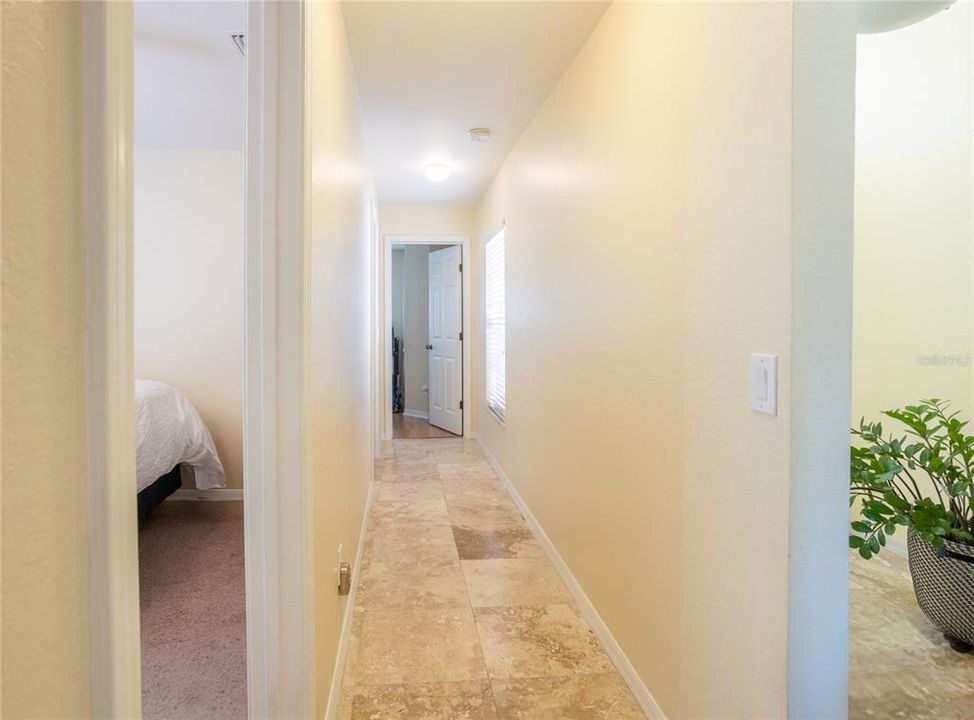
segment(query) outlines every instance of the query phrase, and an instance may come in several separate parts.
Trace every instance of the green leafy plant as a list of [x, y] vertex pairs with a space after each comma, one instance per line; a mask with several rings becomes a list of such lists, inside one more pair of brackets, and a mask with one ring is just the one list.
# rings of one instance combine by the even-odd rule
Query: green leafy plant
[[949, 403], [938, 399], [931, 399], [900, 409], [885, 411], [884, 415], [905, 426], [905, 436], [884, 436], [883, 424], [861, 421], [859, 429], [851, 429], [852, 434], [859, 442], [851, 446], [850, 507], [858, 505], [858, 518], [851, 522], [849, 545], [867, 559], [878, 553], [898, 526], [912, 527], [917, 534], [936, 548], [942, 549], [946, 539], [974, 545], [974, 437], [963, 432], [968, 422], [960, 420], [958, 412], [950, 412]]

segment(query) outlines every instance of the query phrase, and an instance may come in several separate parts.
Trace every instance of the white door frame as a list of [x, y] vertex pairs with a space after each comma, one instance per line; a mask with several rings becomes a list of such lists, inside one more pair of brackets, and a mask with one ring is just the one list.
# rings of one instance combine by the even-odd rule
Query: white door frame
[[472, 319], [471, 284], [472, 268], [469, 237], [456, 235], [401, 235], [389, 234], [384, 236], [384, 279], [382, 287], [383, 302], [377, 304], [383, 308], [383, 337], [379, 346], [383, 353], [383, 359], [379, 366], [384, 375], [382, 381], [384, 390], [383, 397], [384, 406], [376, 417], [384, 418], [384, 440], [391, 440], [393, 435], [391, 352], [392, 309], [391, 294], [391, 255], [393, 245], [457, 245], [461, 246], [462, 280], [462, 319], [464, 336], [462, 353], [463, 423], [463, 437], [472, 437], [471, 413], [472, 407], [471, 373], [472, 365]]
[[[254, 0], [248, 7], [246, 182], [246, 294], [244, 415], [245, 541], [249, 714], [250, 718], [312, 717], [313, 707], [311, 572], [304, 490], [303, 322], [306, 173], [304, 126], [305, 74], [304, 47], [305, 4]], [[84, 191], [86, 326], [86, 438], [90, 572], [90, 667], [93, 718], [139, 718], [141, 714], [141, 667], [135, 471], [132, 285], [133, 10], [131, 0], [83, 3]]]
[[132, 136], [133, 16], [131, 2], [85, 2], [82, 7], [83, 161], [84, 182], [83, 197], [85, 244], [85, 292], [86, 474], [88, 490], [90, 665], [92, 716], [99, 718], [141, 718], [141, 664], [135, 466], [134, 393], [132, 311]]
[[796, 720], [828, 717], [839, 720], [848, 716], [848, 561], [848, 488], [852, 362], [852, 342], [856, 39], [857, 32], [880, 32], [919, 22], [945, 4], [876, 1], [865, 3], [816, 2], [794, 3], [793, 138], [792, 175], [792, 350], [791, 368], [788, 632], [788, 717]]

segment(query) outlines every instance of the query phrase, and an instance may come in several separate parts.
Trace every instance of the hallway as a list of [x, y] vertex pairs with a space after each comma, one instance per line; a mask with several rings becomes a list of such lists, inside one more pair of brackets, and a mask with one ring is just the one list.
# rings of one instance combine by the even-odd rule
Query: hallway
[[644, 717], [514, 504], [476, 444], [468, 440], [437, 439], [433, 440], [393, 440], [378, 461], [359, 584], [356, 591], [352, 634], [343, 682], [341, 714], [343, 720], [375, 720], [404, 717], [512, 720], [519, 718], [636, 720]]

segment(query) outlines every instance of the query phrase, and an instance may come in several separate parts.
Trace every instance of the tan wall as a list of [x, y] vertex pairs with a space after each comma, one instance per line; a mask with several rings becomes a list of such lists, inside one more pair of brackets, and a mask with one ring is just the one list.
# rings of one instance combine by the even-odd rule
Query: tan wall
[[[878, 421], [880, 411], [934, 397], [948, 399], [970, 419], [974, 391], [971, 364], [974, 297], [972, 293], [972, 210], [974, 198], [972, 182], [972, 6], [961, 2], [948, 11], [901, 30], [858, 38], [853, 379], [853, 424], [863, 416]], [[901, 427], [888, 420], [885, 428], [899, 432]]]
[[76, 3], [2, 3], [2, 421], [2, 691], [3, 718], [77, 718], [90, 714], [87, 513], [84, 452], [83, 293], [83, 243], [81, 223], [81, 74], [81, 5]]
[[392, 328], [398, 337], [402, 337], [404, 322], [403, 268], [405, 251], [401, 249], [394, 249], [391, 254], [391, 306], [392, 316], [391, 320]]
[[405, 323], [404, 368], [405, 372], [404, 393], [405, 409], [422, 413], [429, 413], [429, 353], [425, 347], [429, 340], [429, 300], [428, 261], [429, 247], [425, 245], [408, 245], [405, 249], [404, 278], [405, 306]]
[[244, 160], [240, 150], [136, 150], [134, 166], [134, 356], [136, 377], [169, 382], [192, 402], [211, 431], [227, 475], [227, 488], [243, 488], [242, 409], [244, 322]]
[[458, 205], [382, 205], [378, 212], [380, 236], [391, 235], [469, 235], [473, 228], [474, 216], [472, 208]]
[[307, 7], [309, 125], [307, 129], [310, 154], [311, 189], [309, 243], [308, 384], [311, 493], [313, 533], [315, 639], [316, 717], [324, 715], [346, 602], [337, 595], [336, 555], [339, 544], [343, 544], [346, 560], [354, 560], [371, 474], [372, 417], [370, 403], [371, 252], [370, 219], [371, 187], [364, 158], [356, 90], [338, 2], [309, 3]]
[[[507, 220], [507, 426], [502, 427], [478, 402], [478, 432], [533, 511], [657, 700], [670, 718], [780, 718], [786, 715], [788, 540], [792, 16], [787, 3], [615, 3], [521, 138], [477, 210], [475, 263], [482, 274], [483, 243]], [[780, 354], [779, 417], [760, 416], [749, 410], [748, 355], [754, 351]], [[477, 292], [478, 318], [483, 318], [483, 296]], [[478, 377], [476, 397], [482, 401], [484, 386]]]

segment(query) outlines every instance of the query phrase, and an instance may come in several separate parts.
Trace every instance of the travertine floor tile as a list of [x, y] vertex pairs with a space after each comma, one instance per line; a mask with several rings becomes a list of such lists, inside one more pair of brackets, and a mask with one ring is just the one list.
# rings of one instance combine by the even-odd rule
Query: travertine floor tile
[[356, 597], [356, 606], [363, 611], [374, 609], [398, 609], [418, 611], [440, 607], [469, 608], [469, 600], [463, 572], [459, 564], [433, 565], [421, 562], [390, 564], [372, 561], [363, 571]]
[[390, 565], [397, 564], [443, 565], [456, 566], [459, 558], [451, 527], [447, 526], [369, 526], [363, 558], [365, 563], [380, 562]]
[[440, 449], [438, 448], [434, 450], [434, 454], [438, 462], [443, 463], [457, 463], [461, 464], [474, 462], [488, 464], [478, 446], [474, 444], [452, 444], [452, 443]]
[[445, 499], [442, 485], [437, 482], [416, 482], [414, 483], [378, 483], [375, 487], [375, 494], [373, 502], [378, 503], [393, 501], [409, 501], [420, 502], [433, 499]]
[[406, 462], [394, 461], [383, 466], [376, 479], [386, 483], [405, 482], [440, 482], [440, 477], [436, 464], [424, 461]]
[[486, 664], [491, 680], [500, 679], [561, 676], [582, 673], [592, 674], [612, 672], [614, 668], [600, 647], [594, 635], [575, 608], [564, 604], [536, 607], [477, 608], [475, 612]]
[[[615, 673], [510, 496], [474, 443], [454, 438], [442, 440], [396, 440], [383, 446], [382, 458], [376, 464], [376, 481], [353, 611], [353, 623], [339, 709], [340, 720], [586, 720], [642, 718], [620, 677]], [[501, 694], [502, 704], [495, 703], [494, 686]]]
[[517, 526], [524, 525], [524, 520], [519, 510], [510, 498], [487, 501], [474, 497], [466, 499], [450, 501], [448, 505], [448, 514], [449, 520], [453, 525], [477, 529], [495, 529], [502, 526]]
[[522, 524], [508, 524], [485, 527], [453, 526], [453, 533], [460, 559], [473, 560], [507, 558], [544, 558], [543, 551], [526, 525]]
[[393, 445], [398, 456], [406, 456], [416, 453], [421, 453], [433, 454], [434, 452], [447, 450], [458, 446], [462, 441], [458, 438], [448, 438], [412, 439], [397, 439], [393, 440]]
[[357, 690], [352, 700], [351, 720], [496, 720], [496, 712], [489, 683], [485, 681], [468, 681], [464, 682], [370, 686]]
[[467, 503], [472, 501], [481, 502], [487, 506], [499, 504], [515, 505], [513, 499], [501, 483], [495, 479], [475, 479], [477, 480], [453, 481], [442, 481], [441, 486], [443, 494], [448, 504]]
[[644, 716], [628, 688], [615, 672], [595, 675], [579, 675], [557, 678], [540, 678], [498, 681], [492, 683], [494, 696], [498, 711], [498, 720], [644, 720]]
[[974, 717], [974, 654], [963, 655], [951, 650], [936, 627], [925, 617], [917, 605], [906, 560], [887, 550], [866, 562], [855, 553], [850, 554], [850, 720], [905, 718], [912, 720], [969, 720]]
[[547, 560], [523, 559], [489, 559], [485, 560], [463, 560], [462, 564], [471, 603], [474, 607], [485, 607], [564, 604], [572, 602], [567, 590]]
[[[419, 525], [450, 525], [451, 521], [445, 500], [441, 497], [422, 500], [390, 500], [373, 503], [370, 515], [370, 522], [373, 527], [379, 528], [389, 526], [395, 527]], [[419, 483], [394, 483], [401, 485], [411, 485]]]
[[413, 611], [369, 610], [365, 612], [359, 651], [356, 686], [369, 685], [438, 682], [486, 679], [486, 674], [472, 611], [468, 608], [424, 608]]
[[446, 481], [456, 481], [485, 479], [492, 480], [497, 479], [492, 469], [486, 462], [480, 461], [471, 461], [473, 462], [450, 463], [438, 462], [436, 466], [441, 480]]

